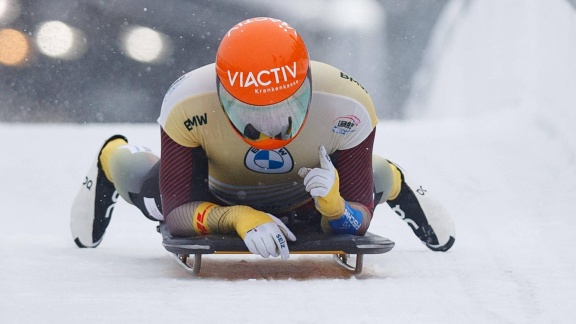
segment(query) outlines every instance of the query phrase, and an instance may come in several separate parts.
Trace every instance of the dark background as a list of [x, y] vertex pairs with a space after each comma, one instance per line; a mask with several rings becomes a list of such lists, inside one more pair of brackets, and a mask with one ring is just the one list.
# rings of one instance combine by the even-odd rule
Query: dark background
[[[23, 32], [33, 40], [41, 23], [47, 21], [61, 21], [83, 32], [87, 52], [76, 60], [53, 59], [38, 52], [21, 66], [7, 66], [0, 64], [0, 122], [67, 122], [80, 123], [103, 122], [155, 122], [165, 91], [183, 73], [214, 61], [221, 35], [238, 22], [254, 16], [272, 16], [286, 21], [299, 31], [307, 43], [312, 59], [322, 61], [336, 66], [359, 80], [372, 95], [380, 119], [399, 119], [403, 117], [402, 108], [410, 92], [412, 76], [419, 66], [434, 25], [447, 0], [415, 0], [411, 1], [373, 0], [354, 1], [336, 0], [310, 1], [304, 0], [282, 1], [231, 0], [225, 1], [201, 0], [192, 1], [176, 0], [152, 1], [124, 0], [62, 0], [42, 1], [20, 0], [0, 0], [19, 7], [18, 15], [9, 21], [0, 21], [0, 29], [9, 28]], [[145, 63], [134, 60], [125, 54], [118, 38], [122, 30], [130, 26], [146, 26], [167, 35], [172, 45], [172, 53], [161, 62]]]

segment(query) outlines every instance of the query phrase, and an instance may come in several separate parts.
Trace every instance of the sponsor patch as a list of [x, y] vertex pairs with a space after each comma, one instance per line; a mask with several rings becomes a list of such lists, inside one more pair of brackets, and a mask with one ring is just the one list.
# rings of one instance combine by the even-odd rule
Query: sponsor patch
[[184, 125], [187, 129], [188, 131], [192, 131], [195, 127], [204, 125], [208, 123], [207, 118], [207, 113], [202, 114], [204, 115], [196, 115], [191, 118], [189, 118], [184, 121]]
[[343, 215], [339, 218], [328, 222], [330, 226], [335, 234], [356, 234], [362, 225], [363, 217], [362, 212], [354, 209], [350, 206], [348, 202], [345, 202], [345, 210]]
[[289, 151], [285, 148], [281, 148], [273, 150], [263, 150], [255, 148], [250, 148], [245, 156], [245, 166], [250, 170], [261, 173], [278, 174], [288, 173], [293, 169], [294, 163]]
[[337, 133], [338, 134], [346, 134], [355, 131], [357, 127], [360, 123], [360, 119], [357, 117], [353, 115], [348, 115], [346, 116], [342, 116], [337, 118], [333, 123], [333, 129], [332, 127], [333, 132]]
[[369, 92], [356, 80], [350, 76], [344, 73], [345, 72], [340, 72], [341, 79], [342, 78], [346, 80], [350, 80], [348, 81], [352, 82], [358, 86], [362, 89], [367, 93]]

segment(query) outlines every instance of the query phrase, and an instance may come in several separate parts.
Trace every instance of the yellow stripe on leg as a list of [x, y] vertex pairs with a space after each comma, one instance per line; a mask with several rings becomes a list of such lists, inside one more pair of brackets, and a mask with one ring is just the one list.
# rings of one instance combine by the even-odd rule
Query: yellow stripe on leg
[[102, 168], [107, 179], [113, 183], [114, 181], [111, 174], [110, 165], [109, 161], [115, 150], [119, 147], [128, 144], [123, 138], [116, 138], [106, 144], [102, 150], [99, 158]]
[[387, 199], [388, 200], [392, 200], [396, 199], [399, 194], [401, 189], [402, 179], [402, 175], [398, 168], [393, 164], [389, 162], [389, 165], [392, 171], [393, 175], [393, 184], [392, 189], [390, 195]]

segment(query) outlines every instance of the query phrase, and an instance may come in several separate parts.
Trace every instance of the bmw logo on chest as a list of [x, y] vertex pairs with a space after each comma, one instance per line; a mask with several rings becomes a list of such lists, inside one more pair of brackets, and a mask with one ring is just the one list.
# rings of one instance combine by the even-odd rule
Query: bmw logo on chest
[[263, 150], [254, 148], [250, 148], [246, 154], [245, 159], [245, 167], [256, 172], [263, 173], [278, 174], [287, 173], [292, 170], [294, 165], [292, 157], [286, 148], [281, 148], [273, 150]]

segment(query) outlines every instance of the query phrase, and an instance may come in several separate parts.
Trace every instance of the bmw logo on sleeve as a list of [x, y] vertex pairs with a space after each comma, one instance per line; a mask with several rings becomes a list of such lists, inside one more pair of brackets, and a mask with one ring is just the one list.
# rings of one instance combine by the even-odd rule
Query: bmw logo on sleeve
[[281, 148], [273, 150], [263, 150], [255, 148], [250, 148], [246, 154], [245, 159], [245, 166], [249, 169], [256, 172], [263, 173], [278, 174], [287, 173], [292, 170], [294, 165], [292, 157], [286, 148]]

